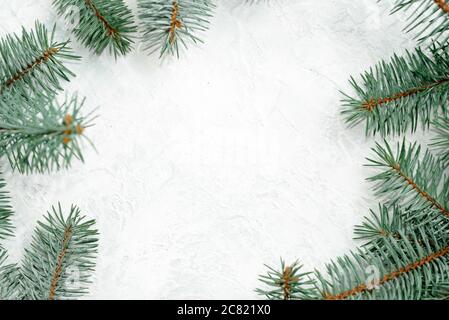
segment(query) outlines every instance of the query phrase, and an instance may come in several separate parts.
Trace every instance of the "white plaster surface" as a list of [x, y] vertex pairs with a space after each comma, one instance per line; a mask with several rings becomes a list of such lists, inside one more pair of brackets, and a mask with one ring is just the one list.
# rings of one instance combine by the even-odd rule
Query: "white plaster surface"
[[[357, 75], [377, 61], [414, 45], [410, 36], [401, 32], [405, 24], [404, 15], [389, 16], [390, 2], [370, 0], [281, 0], [251, 6], [242, 4], [243, 0], [220, 0], [209, 32], [203, 36], [206, 44], [191, 48], [181, 58], [164, 61], [137, 51], [117, 61], [108, 56], [94, 57], [74, 39], [74, 48], [84, 59], [71, 67], [78, 76], [66, 87], [87, 97], [86, 112], [100, 106], [97, 124], [86, 132], [99, 151], [85, 145], [86, 164], [75, 162], [72, 169], [49, 175], [22, 176], [12, 172], [4, 161], [5, 174], [15, 209], [16, 237], [6, 243], [13, 261], [20, 259], [24, 247], [29, 244], [35, 224], [50, 207], [60, 201], [67, 210], [72, 202], [78, 204], [86, 215], [97, 220], [101, 236], [97, 269], [89, 298], [116, 299], [222, 299], [257, 298], [253, 290], [258, 286], [257, 275], [265, 271], [263, 264], [277, 265], [280, 255], [289, 261], [299, 258], [309, 269], [321, 268], [328, 260], [353, 248], [352, 229], [376, 202], [365, 180], [371, 171], [363, 166], [374, 141], [364, 137], [363, 128], [347, 129], [340, 115], [339, 90], [349, 91], [348, 75]], [[57, 20], [50, 0], [0, 0], [0, 36], [19, 31], [22, 25], [31, 28], [36, 19], [51, 25]], [[136, 0], [128, 1], [135, 13]], [[59, 29], [60, 38], [70, 35]]]

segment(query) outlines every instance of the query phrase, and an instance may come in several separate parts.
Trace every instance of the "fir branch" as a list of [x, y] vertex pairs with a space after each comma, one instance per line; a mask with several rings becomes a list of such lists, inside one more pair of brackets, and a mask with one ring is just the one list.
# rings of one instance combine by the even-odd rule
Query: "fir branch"
[[430, 40], [435, 41], [446, 42], [449, 38], [449, 2], [446, 0], [396, 0], [394, 5], [393, 14], [402, 11], [409, 12], [409, 23], [405, 28], [405, 32], [415, 32], [415, 38], [420, 42], [424, 42]]
[[434, 49], [429, 53], [425, 53], [420, 49], [416, 49], [414, 53], [407, 52], [404, 57], [394, 56], [389, 63], [383, 61], [362, 75], [362, 82], [360, 86], [352, 76], [350, 82], [356, 93], [356, 98], [344, 94], [342, 115], [350, 126], [354, 126], [364, 122], [367, 135], [379, 133], [383, 136], [391, 134], [402, 134], [408, 131], [414, 132], [420, 126], [426, 130], [430, 125], [440, 114], [448, 112], [447, 96], [449, 91], [449, 55], [447, 51]]
[[40, 222], [33, 238], [33, 242], [30, 249], [26, 250], [25, 256], [21, 268], [22, 277], [21, 288], [22, 298], [26, 299], [51, 300], [56, 299], [75, 298], [87, 293], [87, 285], [91, 282], [90, 277], [95, 265], [95, 259], [97, 250], [98, 232], [93, 227], [95, 223], [93, 220], [85, 221], [77, 207], [73, 205], [67, 218], [63, 217], [61, 205], [56, 208], [52, 208], [44, 222]]
[[434, 130], [436, 134], [436, 138], [433, 139], [433, 143], [431, 144], [431, 148], [437, 152], [444, 166], [449, 167], [449, 116], [442, 116], [434, 121], [433, 124]]
[[104, 27], [106, 32], [106, 36], [114, 38], [119, 36], [119, 34], [116, 28], [114, 28], [102, 14], [100, 11], [93, 2], [92, 0], [86, 0], [84, 1], [86, 6], [87, 7], [92, 10], [98, 20], [102, 23]]
[[80, 114], [84, 101], [74, 95], [60, 104], [55, 98], [38, 95], [27, 98], [17, 95], [9, 95], [0, 100], [0, 139], [1, 155], [5, 155], [8, 159], [12, 168], [22, 173], [30, 173], [37, 172], [42, 173], [69, 167], [74, 157], [84, 162], [79, 140], [84, 137], [84, 130], [92, 125], [93, 118], [89, 115], [85, 117]]
[[406, 300], [425, 299], [429, 297], [429, 293], [426, 289], [429, 285], [447, 280], [448, 276], [449, 250], [447, 232], [440, 234], [438, 224], [432, 224], [424, 227], [417, 228], [407, 234], [399, 230], [399, 239], [390, 236], [381, 239], [376, 250], [362, 251], [352, 254], [352, 257], [346, 256], [330, 264], [327, 269], [327, 276], [325, 277], [318, 272], [317, 277], [322, 298], [328, 300], [361, 299], [393, 299]]
[[[366, 250], [362, 248], [356, 252], [341, 257], [329, 263], [324, 274], [316, 270], [310, 284], [301, 287], [302, 294], [306, 299], [323, 300], [345, 300], [349, 299], [366, 300], [405, 300], [428, 299], [432, 297], [428, 289], [432, 284], [448, 282], [449, 272], [449, 255], [448, 236], [446, 230], [443, 235], [438, 234], [440, 228], [434, 229], [438, 225], [433, 223], [428, 226], [416, 228], [408, 234], [399, 231], [399, 239], [391, 236], [384, 237], [379, 240], [379, 246], [374, 250]], [[279, 299], [279, 295], [267, 296], [271, 299]]]
[[370, 209], [370, 215], [364, 219], [363, 224], [355, 226], [355, 240], [362, 240], [366, 242], [365, 246], [368, 244], [377, 243], [380, 238], [392, 237], [396, 239], [400, 239], [400, 231], [406, 232], [407, 224], [403, 221], [404, 214], [400, 208], [396, 206], [390, 210], [386, 205], [379, 205], [378, 213]]
[[421, 158], [421, 148], [415, 143], [407, 146], [404, 140], [403, 145], [398, 144], [396, 154], [392, 150], [386, 141], [384, 146], [377, 144], [373, 150], [377, 157], [376, 159], [368, 159], [369, 166], [381, 169], [380, 173], [368, 179], [370, 181], [375, 183], [374, 188], [376, 195], [386, 200], [388, 205], [393, 204], [403, 206], [406, 211], [414, 212], [413, 218], [422, 217], [437, 218], [437, 216], [445, 217], [446, 223], [449, 216], [449, 180], [445, 172], [445, 168], [427, 151]]
[[[68, 21], [79, 20], [73, 31], [77, 39], [96, 54], [101, 55], [107, 49], [116, 58], [121, 55], [126, 55], [131, 51], [137, 29], [132, 12], [124, 2], [123, 0], [53, 0], [53, 4], [56, 8], [59, 15], [65, 17]], [[79, 10], [73, 10], [74, 7]]]
[[418, 270], [422, 267], [429, 264], [444, 258], [447, 263], [447, 256], [449, 252], [449, 245], [436, 252], [434, 252], [415, 261], [410, 263], [404, 267], [400, 267], [399, 269], [387, 273], [380, 279], [375, 280], [368, 284], [363, 283], [349, 290], [336, 294], [329, 294], [325, 293], [323, 297], [327, 300], [344, 300], [359, 295], [366, 294], [372, 292], [374, 287], [379, 286], [383, 286], [404, 276]]
[[429, 288], [429, 295], [431, 300], [449, 300], [449, 281], [441, 281], [443, 282], [432, 284]]
[[[384, 246], [384, 239], [392, 238], [396, 240], [402, 240], [403, 235], [413, 244], [413, 237], [417, 229], [419, 232], [419, 223], [407, 221], [409, 217], [414, 215], [414, 212], [404, 212], [401, 208], [396, 206], [389, 208], [384, 205], [379, 205], [378, 213], [371, 210], [370, 216], [365, 218], [362, 224], [355, 227], [355, 239], [363, 241], [362, 249], [372, 252], [376, 252], [380, 249], [385, 250]], [[445, 242], [447, 239], [447, 223], [441, 223], [441, 219], [435, 219], [427, 222], [427, 224], [423, 224], [424, 227], [429, 226], [437, 240]], [[416, 238], [416, 242], [421, 246], [425, 246], [425, 239]]]
[[80, 58], [75, 55], [69, 46], [69, 42], [58, 42], [54, 40], [54, 36], [55, 28], [50, 34], [47, 30], [45, 26], [38, 22], [36, 22], [34, 30], [28, 32], [24, 28], [21, 37], [14, 35], [8, 35], [0, 41], [0, 97], [9, 91], [16, 92], [26, 95], [34, 92], [54, 94], [61, 89], [61, 80], [70, 81], [68, 80], [75, 75], [64, 65], [65, 62], [77, 60]]
[[0, 300], [9, 300], [18, 299], [20, 296], [19, 289], [20, 291], [20, 284], [21, 278], [19, 267], [15, 264], [5, 264], [8, 257], [6, 251], [0, 249]]
[[[5, 189], [6, 184], [3, 178], [0, 178], [0, 241], [12, 235], [13, 226], [11, 220], [13, 213], [12, 206], [11, 208], [9, 193], [3, 189]], [[1, 244], [0, 247], [1, 249]]]
[[57, 262], [56, 267], [53, 273], [51, 281], [49, 297], [49, 300], [54, 300], [58, 286], [61, 275], [63, 271], [63, 265], [64, 259], [67, 253], [69, 243], [72, 238], [73, 232], [72, 228], [73, 228], [71, 224], [66, 226], [64, 231], [64, 235], [62, 243], [62, 247], [60, 252], [57, 258]]
[[6, 251], [0, 248], [0, 300], [5, 300], [9, 298], [11, 294], [11, 292], [9, 278], [10, 271], [9, 266], [6, 266], [7, 255]]
[[145, 44], [145, 50], [149, 51], [149, 55], [159, 50], [161, 57], [167, 54], [177, 55], [179, 58], [179, 53], [182, 48], [187, 49], [188, 42], [198, 43], [203, 41], [196, 34], [206, 31], [209, 25], [209, 20], [212, 16], [213, 10], [215, 6], [211, 0], [138, 0], [139, 13], [139, 17], [141, 21], [141, 28], [143, 31], [143, 41]]
[[301, 271], [303, 267], [298, 261], [294, 263], [290, 266], [286, 266], [285, 262], [281, 258], [281, 267], [279, 271], [266, 265], [268, 271], [266, 275], [261, 275], [259, 279], [266, 285], [270, 287], [270, 289], [257, 289], [256, 292], [261, 295], [271, 300], [302, 300], [309, 299], [312, 297], [308, 292], [309, 288], [314, 282], [307, 277], [311, 274], [309, 273], [305, 273]]

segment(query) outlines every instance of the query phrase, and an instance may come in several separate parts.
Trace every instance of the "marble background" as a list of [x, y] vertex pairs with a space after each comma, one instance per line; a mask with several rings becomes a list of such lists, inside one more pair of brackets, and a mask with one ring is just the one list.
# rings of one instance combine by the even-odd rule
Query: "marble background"
[[[411, 36], [401, 32], [406, 23], [404, 14], [390, 16], [391, 1], [361, 0], [281, 0], [251, 6], [242, 4], [243, 0], [219, 0], [209, 33], [204, 35], [205, 45], [191, 47], [180, 59], [169, 59], [163, 62], [138, 50], [118, 61], [108, 56], [94, 57], [75, 40], [73, 46], [84, 59], [70, 68], [78, 75], [66, 88], [87, 96], [86, 112], [99, 107], [97, 125], [86, 132], [99, 151], [85, 145], [86, 164], [74, 163], [73, 169], [49, 175], [22, 176], [11, 172], [6, 162], [2, 162], [15, 211], [16, 237], [6, 243], [12, 260], [19, 260], [37, 222], [50, 207], [60, 201], [67, 210], [72, 203], [78, 204], [86, 215], [97, 220], [101, 236], [97, 269], [89, 298], [116, 299], [256, 299], [257, 275], [265, 271], [263, 264], [277, 264], [281, 256], [290, 261], [300, 259], [309, 269], [322, 268], [329, 259], [354, 248], [352, 229], [376, 202], [365, 179], [372, 172], [363, 166], [374, 141], [364, 137], [363, 128], [347, 129], [340, 115], [339, 90], [349, 91], [348, 77], [359, 73], [380, 59], [414, 46]], [[0, 0], [0, 36], [19, 31], [22, 25], [31, 28], [36, 19], [51, 25], [58, 20], [50, 0]], [[61, 28], [57, 35], [62, 39], [71, 35]], [[136, 0], [128, 0], [129, 5], [136, 11]]]

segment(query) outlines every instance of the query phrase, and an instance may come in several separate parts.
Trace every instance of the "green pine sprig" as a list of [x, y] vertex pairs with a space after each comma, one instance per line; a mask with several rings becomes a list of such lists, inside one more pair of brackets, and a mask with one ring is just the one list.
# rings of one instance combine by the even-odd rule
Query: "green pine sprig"
[[75, 95], [68, 97], [60, 104], [56, 98], [39, 95], [30, 96], [26, 98], [18, 94], [5, 96], [0, 99], [0, 155], [7, 157], [12, 168], [22, 173], [43, 173], [70, 167], [74, 158], [84, 161], [81, 149], [80, 140], [85, 137], [85, 130], [93, 125], [93, 118], [90, 114], [84, 117], [81, 113], [81, 109], [84, 103], [84, 99], [80, 99]]
[[[21, 299], [34, 300], [74, 299], [88, 293], [88, 287], [91, 282], [91, 276], [94, 270], [98, 243], [98, 231], [94, 228], [95, 220], [88, 220], [82, 215], [78, 207], [72, 206], [68, 215], [65, 218], [60, 204], [50, 211], [43, 221], [38, 223], [30, 247], [26, 249], [22, 263], [8, 263], [7, 251], [0, 247], [0, 300], [16, 300]], [[8, 215], [12, 215], [9, 199], [2, 190], [0, 211], [8, 210]], [[10, 236], [11, 225], [9, 221], [6, 229], [0, 223], [0, 232]], [[2, 182], [1, 188], [5, 187]]]
[[428, 299], [430, 295], [427, 289], [430, 285], [447, 281], [449, 274], [449, 249], [446, 232], [444, 240], [433, 232], [431, 227], [427, 226], [406, 234], [399, 231], [399, 240], [395, 237], [388, 237], [380, 239], [380, 244], [376, 250], [361, 250], [348, 256], [339, 258], [329, 264], [325, 274], [317, 272], [319, 299], [334, 300], [360, 299], [367, 300], [411, 300]]
[[430, 285], [428, 289], [430, 293], [430, 297], [429, 300], [449, 300], [449, 281], [445, 282]]
[[59, 15], [64, 17], [67, 21], [76, 23], [73, 31], [77, 39], [84, 45], [98, 55], [101, 55], [106, 49], [116, 58], [127, 54], [131, 51], [137, 29], [132, 12], [124, 2], [123, 0], [53, 0], [53, 3], [56, 8]]
[[381, 172], [367, 179], [374, 184], [374, 190], [377, 196], [384, 200], [388, 206], [395, 205], [401, 206], [406, 211], [412, 213], [408, 219], [416, 219], [424, 221], [427, 219], [440, 219], [442, 223], [447, 223], [449, 218], [449, 179], [445, 171], [445, 167], [428, 151], [422, 154], [420, 146], [416, 143], [408, 144], [404, 141], [402, 144], [398, 144], [395, 152], [386, 141], [383, 145], [377, 143], [373, 150], [376, 157], [368, 160], [369, 162], [368, 166], [378, 169]]
[[392, 13], [403, 11], [408, 13], [408, 18], [409, 22], [405, 29], [406, 32], [413, 32], [415, 39], [422, 43], [429, 40], [434, 41], [445, 42], [449, 40], [449, 4], [444, 0], [396, 0], [393, 8]]
[[25, 251], [25, 255], [20, 266], [20, 273], [16, 272], [16, 278], [11, 280], [20, 284], [16, 290], [19, 298], [30, 300], [48, 300], [71, 299], [79, 297], [88, 293], [88, 287], [91, 282], [91, 275], [94, 270], [98, 243], [98, 231], [94, 229], [95, 221], [85, 219], [81, 214], [79, 208], [72, 206], [68, 216], [64, 218], [60, 204], [58, 207], [53, 207], [44, 220], [38, 224], [30, 248]]
[[354, 97], [344, 93], [342, 114], [349, 125], [353, 126], [364, 123], [366, 135], [372, 135], [378, 133], [383, 136], [394, 134], [400, 135], [409, 131], [414, 132], [419, 128], [428, 129], [432, 121], [448, 111], [449, 73], [449, 52], [444, 50], [433, 50], [428, 54], [419, 48], [412, 52], [408, 52], [403, 56], [394, 55], [389, 62], [383, 61], [361, 75], [361, 84], [351, 77], [350, 82], [355, 92]]
[[433, 140], [432, 145], [431, 143], [431, 148], [437, 152], [445, 167], [449, 166], [449, 118], [447, 115], [441, 117], [437, 119], [433, 122], [433, 126], [436, 136]]
[[[13, 226], [11, 220], [13, 214], [13, 210], [10, 204], [10, 200], [9, 193], [5, 190], [6, 184], [3, 178], [0, 178], [0, 241], [6, 238], [12, 236]], [[1, 243], [0, 246], [1, 249]]]
[[[412, 211], [406, 212], [398, 206], [388, 207], [385, 205], [379, 205], [378, 211], [371, 210], [369, 216], [365, 218], [362, 224], [355, 226], [354, 234], [356, 240], [362, 241], [362, 247], [366, 250], [375, 251], [382, 247], [383, 239], [391, 237], [400, 241], [404, 235], [409, 239], [414, 235], [415, 229], [419, 228], [420, 224], [409, 220], [416, 213]], [[445, 241], [447, 238], [447, 221], [442, 221], [442, 219], [435, 219], [420, 225], [426, 227], [430, 223], [435, 236], [441, 236], [440, 240]]]
[[408, 227], [406, 222], [404, 220], [404, 214], [398, 206], [395, 206], [391, 209], [384, 205], [379, 205], [378, 211], [370, 210], [370, 215], [364, 218], [362, 224], [355, 226], [354, 232], [355, 236], [355, 240], [359, 240], [364, 242], [366, 246], [378, 242], [378, 240], [387, 237], [393, 237], [398, 239], [400, 231], [406, 232]]
[[200, 43], [203, 41], [199, 38], [199, 34], [207, 30], [209, 26], [209, 20], [212, 16], [215, 6], [212, 0], [138, 0], [139, 16], [141, 23], [141, 27], [143, 34], [142, 40], [145, 46], [144, 47], [150, 54], [159, 51], [161, 57], [168, 54], [179, 56], [182, 49], [187, 49], [189, 43]]
[[[432, 299], [432, 293], [429, 288], [436, 285], [447, 283], [449, 275], [449, 249], [448, 234], [439, 235], [437, 229], [432, 229], [435, 224], [424, 227], [419, 227], [407, 233], [399, 231], [397, 236], [390, 235], [380, 238], [378, 242], [372, 246], [375, 250], [361, 248], [351, 254], [340, 257], [330, 262], [327, 266], [325, 272], [315, 271], [307, 284], [300, 287], [295, 287], [295, 291], [300, 299], [304, 297], [308, 300], [407, 300]], [[279, 272], [273, 283], [281, 283], [282, 279]], [[280, 294], [267, 297], [276, 300], [282, 298]], [[258, 289], [263, 293], [263, 289]]]
[[62, 89], [60, 80], [67, 81], [75, 75], [64, 64], [68, 62], [79, 60], [79, 57], [75, 55], [69, 46], [69, 42], [59, 42], [55, 40], [55, 27], [50, 33], [43, 24], [36, 22], [34, 30], [28, 31], [23, 29], [21, 36], [15, 35], [8, 35], [4, 38], [0, 40], [0, 97], [8, 92], [19, 93], [25, 95], [35, 92], [53, 94]]
[[306, 300], [313, 297], [309, 294], [309, 287], [315, 283], [309, 279], [310, 273], [302, 272], [303, 266], [297, 261], [291, 265], [287, 266], [281, 258], [281, 265], [280, 270], [275, 269], [267, 265], [266, 266], [268, 270], [266, 274], [259, 277], [259, 280], [266, 285], [269, 289], [256, 289], [256, 292], [261, 295], [270, 300]]
[[19, 298], [20, 276], [19, 268], [14, 264], [7, 264], [8, 255], [6, 251], [0, 248], [0, 300], [11, 300]]

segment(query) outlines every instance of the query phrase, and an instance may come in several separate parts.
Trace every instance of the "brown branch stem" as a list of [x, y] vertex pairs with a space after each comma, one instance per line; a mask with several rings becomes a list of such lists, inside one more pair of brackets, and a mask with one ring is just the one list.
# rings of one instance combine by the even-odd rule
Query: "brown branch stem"
[[12, 86], [18, 81], [19, 81], [24, 78], [27, 74], [31, 73], [36, 67], [47, 61], [61, 50], [61, 48], [55, 48], [51, 47], [44, 51], [42, 55], [29, 64], [24, 68], [8, 79], [2, 84], [0, 86], [0, 93], [2, 93], [4, 87], [10, 88]]
[[72, 227], [70, 224], [66, 229], [64, 233], [62, 248], [58, 256], [55, 270], [52, 277], [51, 282], [49, 296], [49, 300], [54, 300], [55, 298], [56, 290], [58, 286], [59, 280], [61, 276], [63, 270], [62, 266], [65, 256], [67, 253], [68, 245], [72, 237]]
[[431, 203], [432, 206], [438, 209], [441, 213], [447, 217], [449, 217], [449, 211], [445, 208], [435, 199], [417, 185], [415, 181], [411, 178], [406, 175], [401, 169], [400, 165], [398, 164], [397, 164], [392, 167], [395, 172], [406, 181], [408, 185], [409, 185], [423, 198], [427, 201]]
[[373, 288], [383, 285], [400, 277], [425, 265], [426, 265], [435, 260], [441, 258], [445, 256], [449, 253], [449, 245], [443, 249], [406, 266], [390, 273], [385, 275], [382, 279], [372, 281], [370, 284], [361, 284], [354, 288], [350, 290], [343, 292], [339, 294], [333, 295], [326, 294], [324, 297], [327, 300], [344, 300], [362, 293], [367, 292], [374, 290]]
[[396, 101], [404, 98], [409, 97], [433, 88], [446, 83], [449, 82], [449, 79], [443, 79], [432, 83], [418, 87], [402, 92], [396, 94], [389, 97], [381, 98], [373, 98], [369, 100], [362, 103], [362, 107], [371, 113], [375, 109], [388, 103]]
[[119, 35], [117, 30], [113, 27], [111, 25], [101, 13], [98, 9], [93, 2], [93, 0], [85, 0], [85, 3], [88, 8], [92, 10], [97, 18], [104, 26], [106, 30], [107, 34], [107, 36], [114, 38]]

